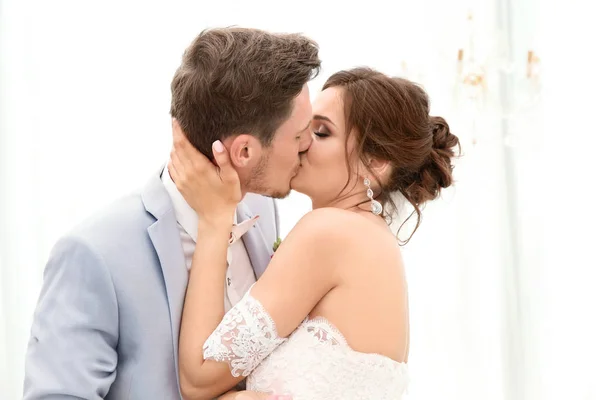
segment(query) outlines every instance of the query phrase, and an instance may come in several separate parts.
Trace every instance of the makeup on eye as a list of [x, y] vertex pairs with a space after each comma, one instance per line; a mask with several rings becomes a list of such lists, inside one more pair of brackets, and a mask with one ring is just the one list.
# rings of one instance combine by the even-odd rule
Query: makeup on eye
[[318, 114], [314, 114], [312, 122], [313, 130], [313, 134], [319, 138], [324, 138], [329, 136], [333, 133], [331, 131], [327, 126], [327, 124], [331, 124], [334, 128], [336, 126], [331, 119], [326, 116]]
[[332, 134], [331, 133], [327, 127], [323, 124], [321, 123], [315, 126], [317, 126], [317, 129], [314, 129], [313, 132], [315, 135], [316, 136], [320, 138], [324, 138], [329, 136]]
[[313, 132], [316, 136], [320, 138], [324, 138], [330, 136], [330, 134], [328, 130], [322, 125], [321, 125], [318, 130]]

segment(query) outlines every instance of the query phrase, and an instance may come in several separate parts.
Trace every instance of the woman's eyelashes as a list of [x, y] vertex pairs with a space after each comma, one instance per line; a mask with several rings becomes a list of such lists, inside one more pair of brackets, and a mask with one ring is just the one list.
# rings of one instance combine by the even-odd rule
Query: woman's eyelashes
[[324, 138], [330, 135], [330, 133], [326, 126], [322, 124], [320, 124], [317, 129], [313, 131], [314, 135], [320, 138]]

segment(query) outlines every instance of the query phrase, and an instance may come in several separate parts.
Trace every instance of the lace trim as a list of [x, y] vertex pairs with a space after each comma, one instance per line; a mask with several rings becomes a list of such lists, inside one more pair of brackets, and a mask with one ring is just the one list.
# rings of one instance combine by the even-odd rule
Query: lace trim
[[349, 347], [343, 334], [331, 323], [325, 318], [321, 316], [310, 319], [306, 318], [303, 323], [307, 332], [312, 334], [319, 342], [330, 344], [335, 346], [340, 345], [345, 347]]
[[205, 342], [203, 348], [205, 360], [213, 360], [219, 362], [227, 362], [234, 377], [242, 376], [246, 377], [275, 349], [286, 340], [278, 336], [275, 323], [271, 317], [259, 301], [250, 295], [249, 290], [241, 301], [232, 308], [224, 317], [220, 324]]
[[286, 342], [273, 351], [248, 377], [247, 389], [267, 393], [290, 394], [296, 400], [314, 400], [319, 399], [338, 400], [355, 399], [400, 400], [407, 391], [409, 376], [407, 365], [376, 353], [364, 353], [353, 350], [348, 344], [343, 334], [330, 322], [324, 317], [306, 318], [289, 337]]
[[392, 364], [406, 369], [407, 365], [405, 362], [400, 362], [386, 356], [376, 353], [369, 353], [359, 352], [351, 348], [342, 332], [331, 322], [326, 318], [321, 316], [317, 316], [311, 319], [306, 318], [301, 325], [307, 332], [312, 334], [317, 341], [323, 343], [342, 346], [355, 355], [366, 360], [383, 359]]

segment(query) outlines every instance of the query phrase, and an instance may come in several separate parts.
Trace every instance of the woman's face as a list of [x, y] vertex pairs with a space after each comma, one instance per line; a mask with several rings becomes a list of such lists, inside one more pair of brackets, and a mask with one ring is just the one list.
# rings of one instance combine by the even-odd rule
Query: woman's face
[[[338, 87], [331, 87], [321, 92], [313, 104], [313, 114], [312, 129], [314, 137], [309, 150], [301, 156], [301, 164], [298, 172], [291, 182], [292, 189], [307, 195], [312, 199], [314, 208], [333, 205], [339, 199], [340, 195], [344, 197], [360, 192], [365, 192], [362, 184], [362, 180], [357, 174], [359, 162], [357, 156], [353, 153], [354, 141], [349, 139], [346, 147], [347, 135], [345, 121], [343, 98], [343, 89]], [[349, 182], [348, 164], [347, 160], [350, 161], [351, 170]], [[360, 181], [360, 185], [355, 184]], [[348, 187], [344, 188], [348, 182]]]

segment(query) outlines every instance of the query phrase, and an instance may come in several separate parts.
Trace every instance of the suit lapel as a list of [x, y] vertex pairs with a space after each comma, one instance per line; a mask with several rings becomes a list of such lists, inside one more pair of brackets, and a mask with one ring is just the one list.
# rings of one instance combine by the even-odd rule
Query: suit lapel
[[[260, 218], [257, 223], [244, 235], [241, 237], [245, 246], [255, 274], [257, 280], [264, 272], [273, 254], [271, 246], [267, 244], [261, 228]], [[249, 209], [244, 203], [240, 203], [237, 210], [238, 221], [242, 221], [253, 217], [254, 216]]]
[[164, 279], [169, 307], [173, 340], [176, 358], [177, 358], [178, 340], [181, 317], [188, 280], [188, 274], [184, 256], [181, 250], [181, 243], [179, 237], [179, 233], [175, 221], [174, 214], [170, 217], [164, 216], [154, 224], [148, 228], [148, 232], [157, 254], [159, 258]]
[[176, 220], [170, 199], [159, 177], [155, 176], [142, 192], [142, 199], [147, 211], [157, 219], [147, 230], [159, 260], [164, 280], [170, 315], [173, 348], [178, 380], [178, 339], [182, 312], [188, 280], [188, 275]]
[[[156, 222], [148, 228], [148, 234], [158, 257], [165, 285], [170, 317], [173, 347], [178, 384], [179, 383], [178, 366], [178, 340], [183, 307], [188, 280], [188, 275], [178, 229], [175, 213], [169, 196], [160, 178], [160, 173], [157, 173], [142, 191], [142, 200], [147, 211], [156, 218]], [[242, 238], [257, 280], [263, 274], [273, 254], [272, 246], [267, 243], [261, 228], [261, 223], [260, 219]], [[239, 223], [254, 216], [244, 203], [240, 203], [236, 211]], [[238, 280], [232, 280], [232, 285]], [[233, 288], [239, 292], [240, 288]]]

